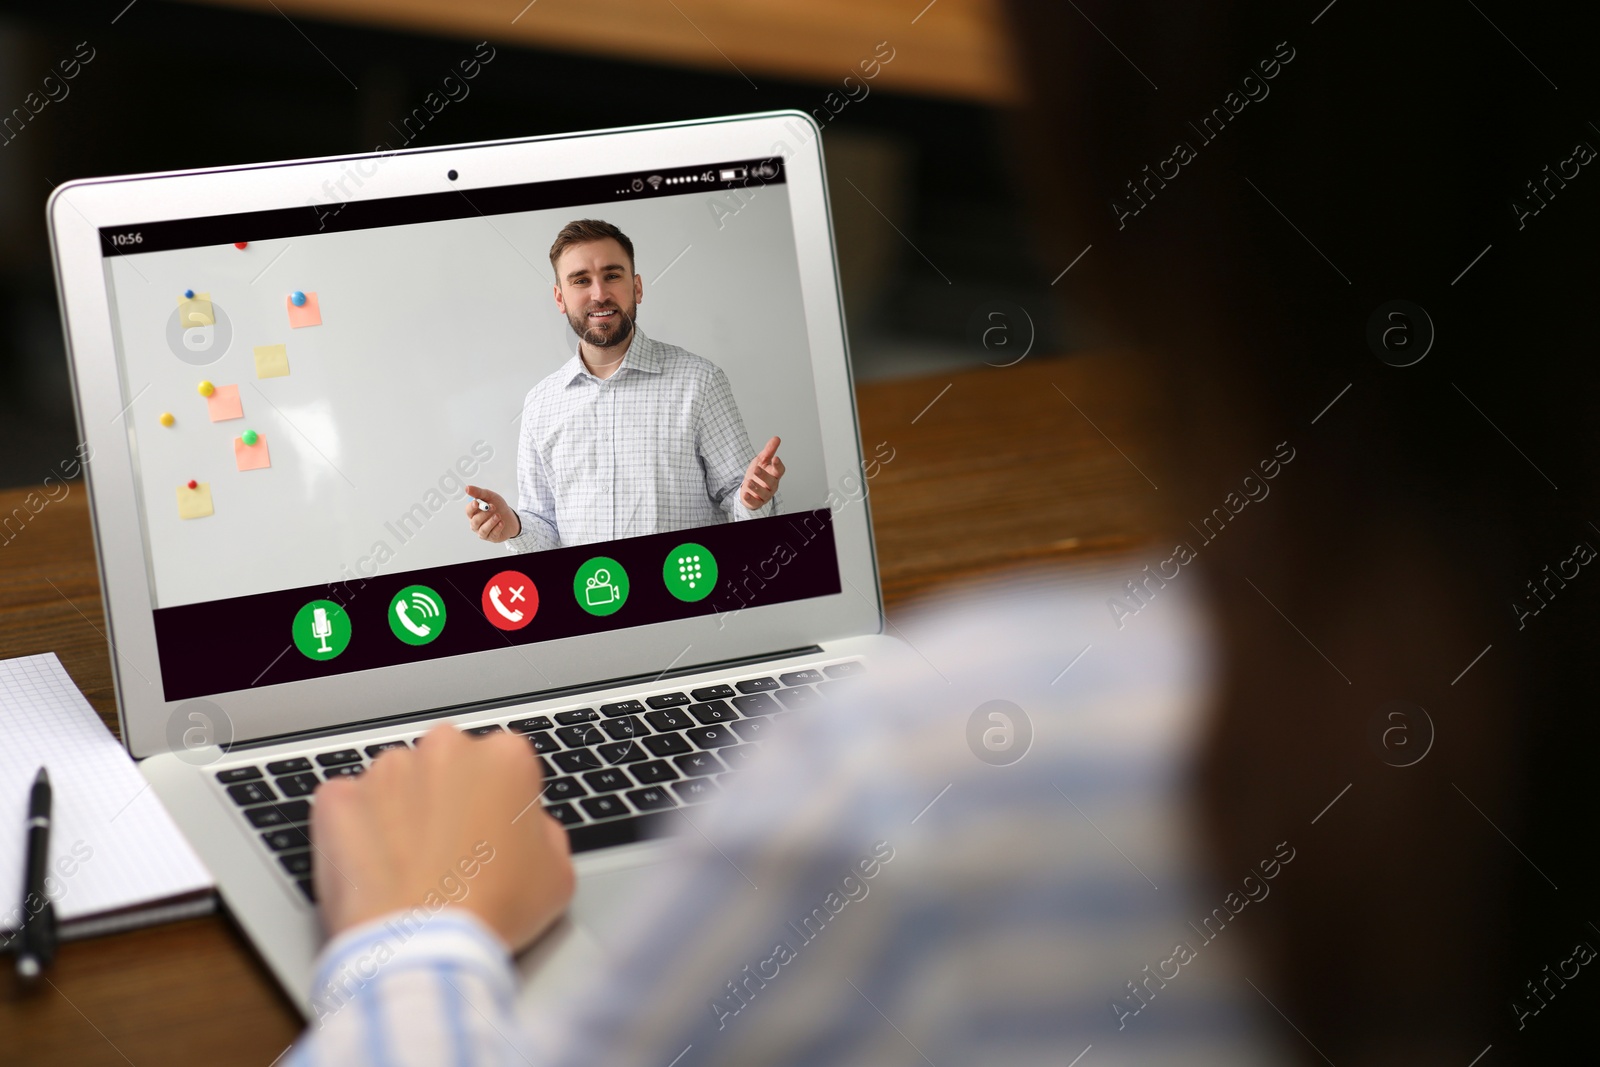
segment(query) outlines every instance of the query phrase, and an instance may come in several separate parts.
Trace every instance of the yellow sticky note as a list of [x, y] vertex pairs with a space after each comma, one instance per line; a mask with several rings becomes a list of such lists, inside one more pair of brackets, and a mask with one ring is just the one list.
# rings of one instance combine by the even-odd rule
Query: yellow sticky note
[[208, 414], [212, 422], [243, 418], [242, 406], [237, 385], [218, 385], [207, 399]]
[[209, 483], [198, 483], [195, 489], [191, 489], [185, 484], [177, 487], [177, 502], [180, 519], [185, 520], [213, 516], [213, 505]]
[[306, 301], [303, 306], [295, 306], [292, 296], [285, 297], [290, 328], [298, 328], [321, 325], [320, 309], [317, 292], [305, 292]]
[[253, 350], [257, 379], [286, 376], [290, 373], [285, 344], [276, 345], [256, 346]]
[[215, 316], [209, 292], [197, 292], [192, 299], [181, 296], [178, 299], [180, 326], [186, 330], [193, 327], [215, 325]]
[[266, 436], [258, 434], [255, 445], [247, 445], [241, 436], [234, 439], [234, 451], [238, 470], [244, 471], [270, 468], [271, 464]]

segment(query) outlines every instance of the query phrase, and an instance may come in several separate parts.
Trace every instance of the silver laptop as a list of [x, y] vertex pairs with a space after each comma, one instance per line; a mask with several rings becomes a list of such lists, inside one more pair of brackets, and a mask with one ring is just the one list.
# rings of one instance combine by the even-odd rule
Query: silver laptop
[[[292, 999], [310, 1016], [312, 963], [320, 944], [306, 823], [320, 781], [361, 771], [388, 746], [410, 744], [436, 721], [524, 735], [545, 763], [547, 809], [567, 826], [581, 879], [570, 918], [521, 961], [533, 989], [566, 983], [602, 950], [618, 900], [647, 891], [689, 806], [716, 801], [782, 720], [830, 699], [886, 645], [866, 496], [869, 477], [894, 454], [888, 441], [864, 457], [857, 430], [819, 133], [807, 115], [790, 112], [442, 148], [72, 182], [54, 192], [48, 210], [100, 564], [122, 735], [132, 756], [216, 878], [223, 899]], [[612, 390], [577, 363], [577, 325], [557, 305], [549, 249], [572, 220], [601, 220], [629, 237], [642, 293], [626, 374], [694, 377], [699, 386], [644, 408], [610, 408]], [[542, 545], [490, 544], [472, 531], [467, 485], [499, 494], [550, 533]], [[785, 468], [774, 505], [751, 513], [728, 499], [727, 464], [744, 463], [775, 436]]]

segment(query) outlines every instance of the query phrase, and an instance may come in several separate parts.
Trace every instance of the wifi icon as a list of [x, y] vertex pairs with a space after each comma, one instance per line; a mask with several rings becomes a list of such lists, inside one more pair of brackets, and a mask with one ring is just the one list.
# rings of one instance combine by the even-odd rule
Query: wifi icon
[[653, 190], [659, 190], [663, 180], [662, 176], [658, 175], [651, 175], [646, 180]]
[[402, 642], [418, 646], [430, 643], [440, 635], [446, 622], [446, 612], [442, 597], [434, 590], [426, 586], [414, 585], [401, 590], [392, 600], [389, 608], [388, 619], [392, 631]]

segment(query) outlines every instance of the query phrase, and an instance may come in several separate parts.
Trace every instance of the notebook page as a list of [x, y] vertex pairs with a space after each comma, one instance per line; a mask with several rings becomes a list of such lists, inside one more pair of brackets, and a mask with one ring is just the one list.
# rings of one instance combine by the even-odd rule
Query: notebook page
[[26, 812], [30, 789], [39, 766], [46, 766], [54, 790], [49, 889], [59, 922], [211, 888], [214, 883], [132, 761], [73, 682], [54, 653], [0, 661], [0, 930], [14, 929], [20, 919]]

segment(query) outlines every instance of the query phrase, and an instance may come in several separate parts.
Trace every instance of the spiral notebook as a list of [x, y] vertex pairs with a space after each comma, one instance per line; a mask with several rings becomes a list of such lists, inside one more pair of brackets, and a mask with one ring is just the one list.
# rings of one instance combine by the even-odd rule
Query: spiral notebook
[[7, 940], [21, 920], [26, 807], [31, 786], [40, 765], [47, 767], [54, 794], [47, 892], [54, 904], [61, 939], [91, 936], [208, 913], [215, 907], [214, 882], [125, 751], [78, 689], [54, 653], [0, 661], [0, 942]]

